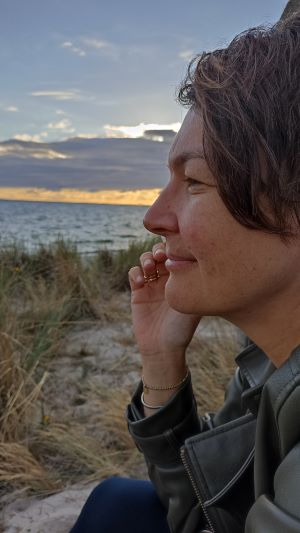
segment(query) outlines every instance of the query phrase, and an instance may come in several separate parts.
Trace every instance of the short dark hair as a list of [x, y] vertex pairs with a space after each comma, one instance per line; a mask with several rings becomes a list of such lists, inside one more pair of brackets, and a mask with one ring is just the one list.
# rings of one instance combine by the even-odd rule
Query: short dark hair
[[[196, 56], [189, 65], [187, 74], [179, 89], [177, 97], [179, 102], [201, 113], [204, 125], [203, 142], [206, 161], [216, 180], [220, 196], [235, 219], [247, 227], [278, 234], [285, 240], [295, 235], [291, 228], [296, 224], [300, 228], [300, 12], [285, 20], [280, 21], [270, 28], [263, 27], [253, 28], [236, 36], [228, 47]], [[271, 218], [267, 214], [267, 210], [263, 207], [262, 198], [266, 199], [271, 209]]]
[[286, 5], [284, 10], [280, 18], [282, 20], [283, 20], [289, 17], [293, 14], [299, 12], [300, 8], [300, 1], [298, 0], [289, 0]]

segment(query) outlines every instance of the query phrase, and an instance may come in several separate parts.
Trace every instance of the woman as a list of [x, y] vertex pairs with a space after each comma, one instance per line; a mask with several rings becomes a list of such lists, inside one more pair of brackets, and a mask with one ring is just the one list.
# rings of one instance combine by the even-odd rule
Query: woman
[[[115, 478], [102, 483], [91, 495], [73, 531], [126, 532], [130, 533], [147, 532], [199, 533], [205, 531], [221, 533], [283, 533], [300, 532], [300, 245], [300, 17], [299, 13], [267, 30], [257, 28], [238, 36], [228, 47], [197, 58], [179, 92], [179, 100], [190, 108], [170, 151], [170, 181], [145, 216], [144, 224], [152, 233], [164, 236], [164, 241], [142, 256], [140, 265], [130, 269], [133, 325], [142, 360], [143, 377], [127, 411], [129, 430], [147, 462], [151, 483]], [[198, 417], [185, 355], [201, 316], [222, 316], [239, 327], [253, 342], [236, 358], [238, 369], [228, 388], [224, 406], [212, 417]]]

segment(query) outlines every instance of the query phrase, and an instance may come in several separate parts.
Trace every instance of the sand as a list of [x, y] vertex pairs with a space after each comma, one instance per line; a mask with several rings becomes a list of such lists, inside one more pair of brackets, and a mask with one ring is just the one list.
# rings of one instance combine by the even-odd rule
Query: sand
[[[112, 388], [122, 388], [133, 391], [140, 378], [140, 358], [133, 337], [129, 309], [129, 294], [116, 296], [116, 301], [111, 301], [109, 313], [115, 318], [96, 324], [79, 324], [68, 333], [60, 347], [59, 353], [51, 365], [50, 376], [45, 385], [44, 394], [47, 398], [47, 414], [59, 421], [64, 419], [67, 407], [70, 416], [87, 426], [95, 426], [94, 437], [102, 439], [101, 428], [97, 428], [97, 415], [100, 405], [93, 402], [93, 398], [83, 403], [78, 402], [78, 383], [95, 387], [106, 385]], [[0, 519], [0, 531], [7, 533], [68, 533], [75, 521], [85, 501], [98, 481], [77, 483], [56, 494], [41, 499], [37, 497], [25, 497], [22, 493], [4, 496], [0, 504], [3, 509]], [[210, 320], [204, 320], [196, 334], [210, 339], [215, 333], [215, 326], [211, 326]], [[146, 478], [147, 474], [142, 456], [141, 463], [137, 465], [136, 477]], [[231, 330], [231, 326], [225, 326], [225, 331]]]
[[57, 494], [48, 497], [41, 500], [37, 498], [19, 498], [13, 503], [7, 505], [3, 512], [4, 532], [9, 533], [68, 533], [76, 520], [80, 509], [97, 483], [91, 483], [87, 484], [81, 483], [67, 489]]

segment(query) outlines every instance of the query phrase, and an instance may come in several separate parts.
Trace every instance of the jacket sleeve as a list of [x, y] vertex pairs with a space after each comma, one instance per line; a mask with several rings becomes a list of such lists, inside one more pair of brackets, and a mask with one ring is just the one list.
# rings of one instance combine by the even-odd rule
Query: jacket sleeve
[[[144, 455], [148, 468], [149, 476], [155, 487], [158, 495], [167, 511], [168, 524], [172, 533], [187, 533], [199, 532], [200, 527], [205, 527], [204, 519], [199, 511], [199, 504], [181, 459], [180, 448], [188, 437], [198, 434], [214, 426], [222, 424], [243, 414], [241, 402], [242, 384], [238, 371], [231, 381], [227, 390], [224, 404], [220, 411], [210, 419], [206, 416], [198, 418], [197, 409], [190, 377], [170, 400], [164, 406], [149, 417], [143, 417], [140, 397], [142, 390], [142, 382], [138, 387], [127, 410], [127, 420], [129, 430], [138, 448]], [[199, 519], [204, 521], [199, 524]]]
[[267, 495], [261, 495], [252, 507], [248, 515], [246, 523], [245, 533], [300, 533], [300, 443], [289, 452], [277, 469], [274, 479], [274, 497]]

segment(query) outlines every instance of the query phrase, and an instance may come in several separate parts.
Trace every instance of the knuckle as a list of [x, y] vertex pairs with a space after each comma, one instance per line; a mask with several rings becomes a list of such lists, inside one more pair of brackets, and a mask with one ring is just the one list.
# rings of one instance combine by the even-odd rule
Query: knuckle
[[140, 267], [138, 266], [133, 266], [133, 268], [132, 266], [128, 272], [128, 275], [131, 277], [135, 275], [136, 273], [140, 271]]
[[165, 244], [163, 243], [158, 243], [153, 246], [153, 252], [154, 254], [159, 251], [165, 253]]
[[154, 252], [162, 248], [161, 243], [157, 243], [153, 245], [152, 251]]
[[148, 251], [147, 252], [143, 252], [140, 257], [140, 260], [143, 261], [150, 258], [151, 260], [152, 256], [152, 252]]

